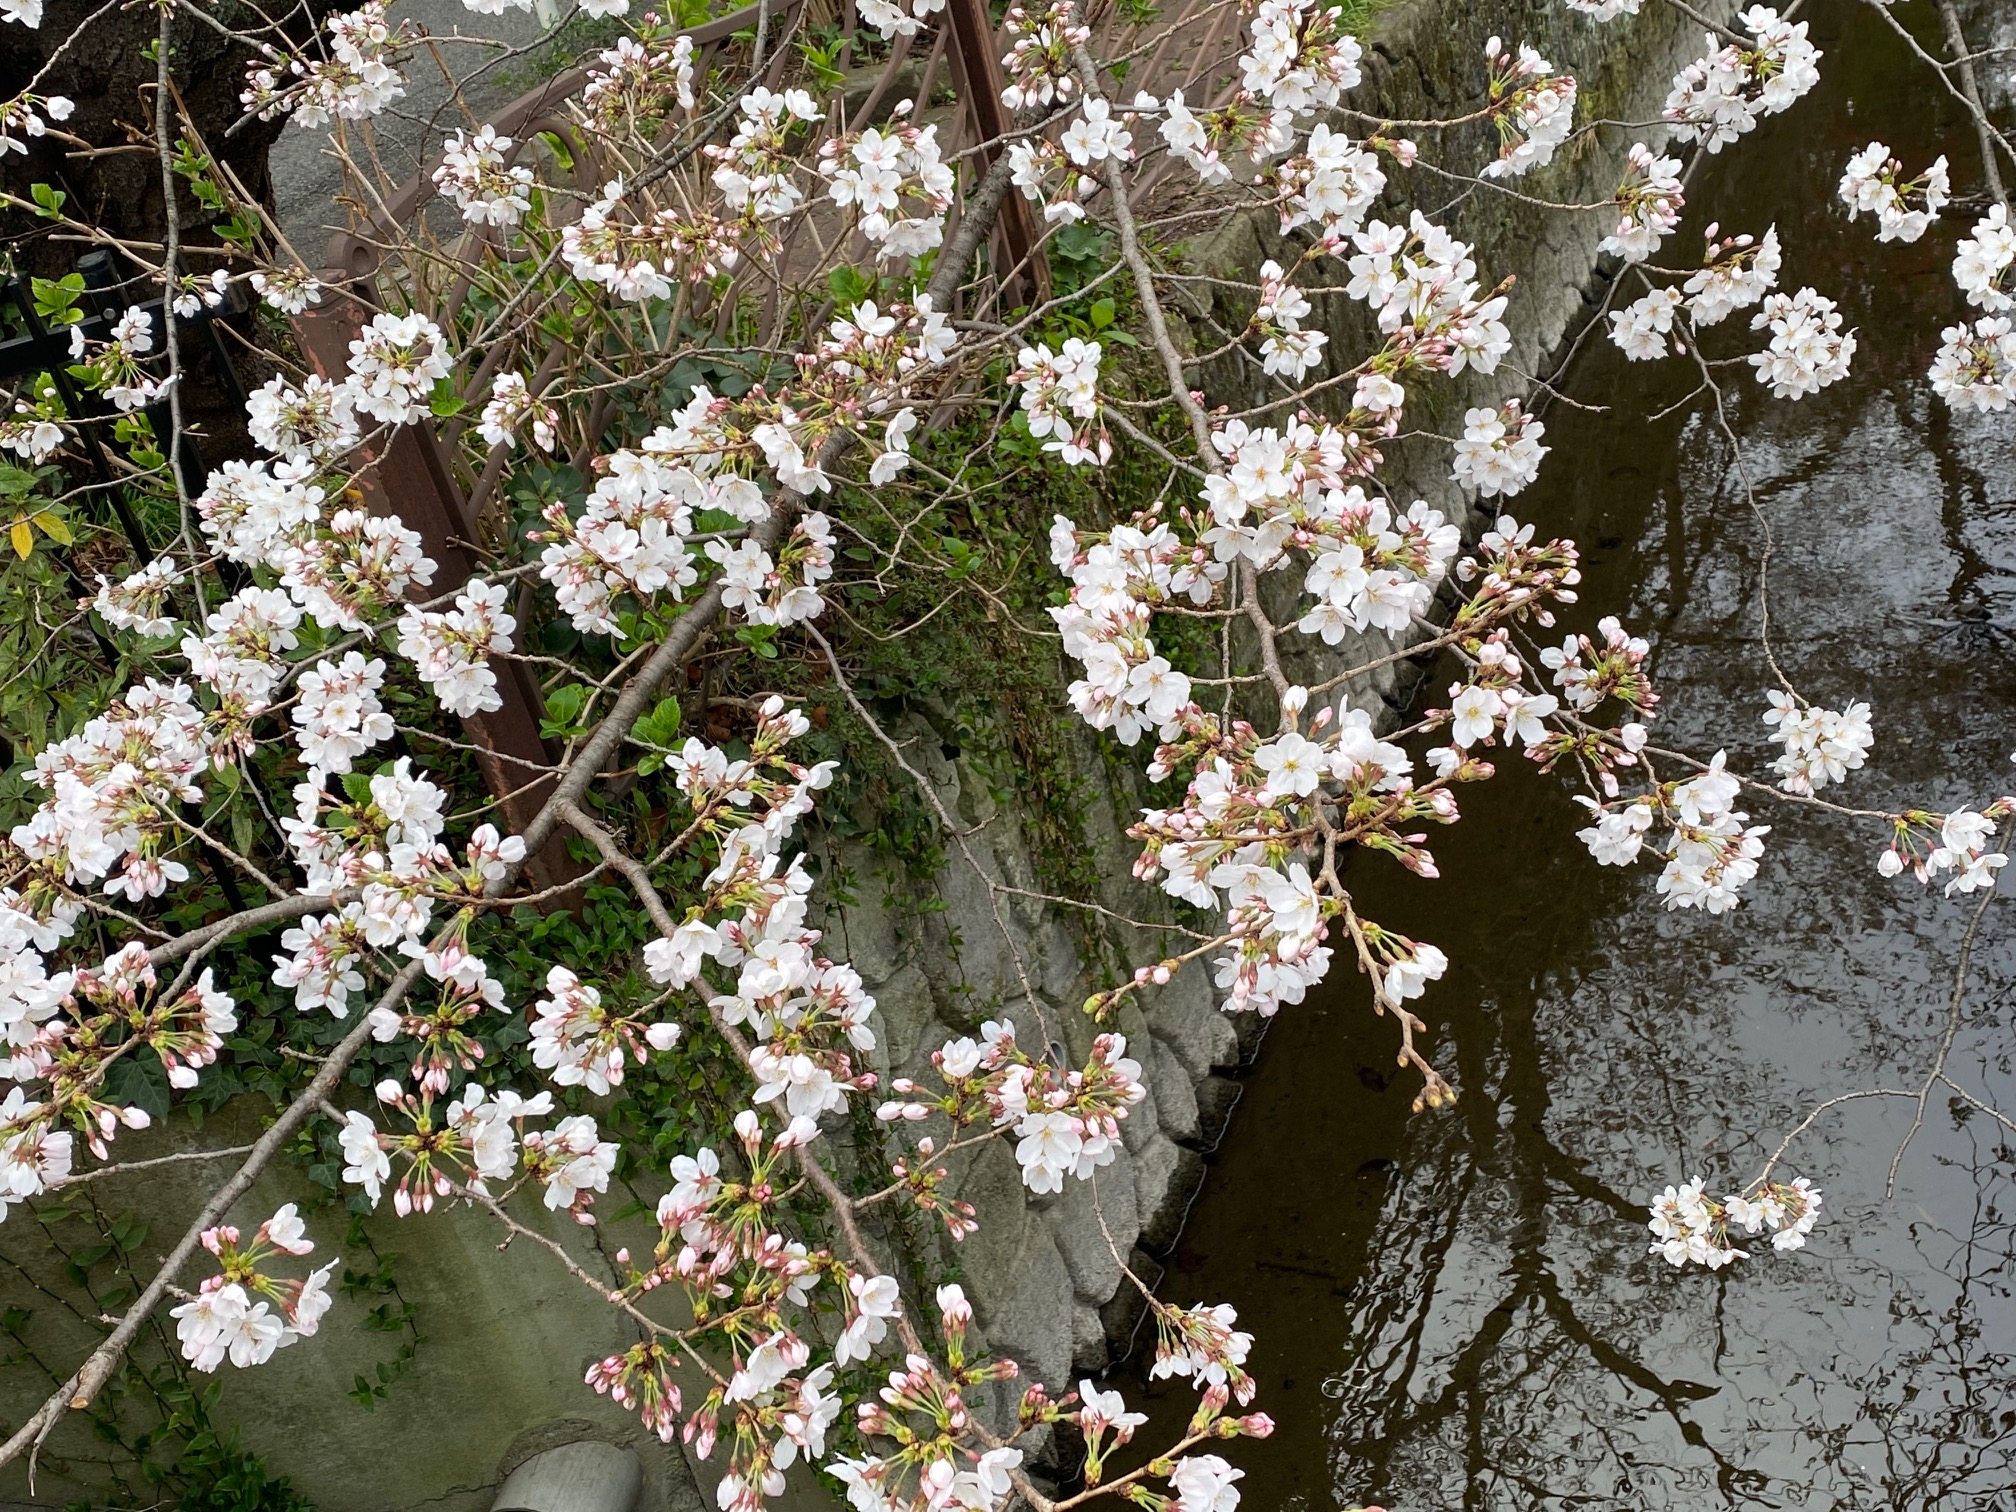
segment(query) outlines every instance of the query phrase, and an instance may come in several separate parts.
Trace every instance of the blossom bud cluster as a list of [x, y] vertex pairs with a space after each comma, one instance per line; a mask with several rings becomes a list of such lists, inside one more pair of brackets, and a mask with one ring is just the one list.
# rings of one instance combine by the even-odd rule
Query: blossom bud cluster
[[[74, 113], [74, 102], [68, 97], [59, 95], [44, 97], [25, 92], [0, 103], [0, 161], [12, 152], [25, 155], [30, 151], [26, 140], [47, 135], [50, 123], [63, 123]], [[35, 4], [39, 12], [40, 0], [25, 0]], [[5, 7], [0, 7], [0, 19], [5, 17]], [[24, 0], [10, 0], [10, 4], [21, 4]]]
[[672, 37], [668, 46], [658, 45], [662, 38], [653, 34], [646, 24], [636, 36], [624, 35], [588, 65], [580, 105], [607, 130], [622, 116], [648, 123], [667, 113], [670, 104], [689, 112], [696, 107], [693, 72], [695, 49], [691, 36], [684, 33]]
[[561, 249], [573, 277], [604, 288], [621, 301], [638, 302], [668, 298], [676, 286], [734, 269], [741, 260], [742, 231], [703, 206], [690, 210], [668, 206], [641, 214], [621, 179], [612, 179], [562, 232]]
[[1621, 256], [1629, 263], [1643, 262], [1655, 253], [1667, 235], [1678, 225], [1685, 202], [1678, 159], [1657, 154], [1642, 142], [1629, 148], [1626, 176], [1614, 198], [1620, 212], [1619, 228], [1601, 241], [1600, 250]]
[[1126, 1056], [1126, 1036], [1108, 1033], [1096, 1036], [1083, 1070], [1063, 1070], [1046, 1059], [1032, 1059], [1017, 1042], [1012, 1021], [989, 1021], [982, 1025], [981, 1039], [963, 1038], [949, 1041], [932, 1057], [949, 1091], [931, 1102], [922, 1100], [922, 1089], [905, 1078], [894, 1082], [891, 1089], [907, 1099], [883, 1103], [876, 1114], [880, 1119], [918, 1121], [940, 1111], [962, 1125], [982, 1118], [1013, 1133], [1024, 1185], [1037, 1194], [1060, 1192], [1067, 1174], [1083, 1182], [1114, 1159], [1121, 1138], [1119, 1124], [1146, 1095], [1140, 1064]]
[[213, 1064], [238, 1023], [233, 997], [217, 989], [207, 968], [172, 998], [162, 994], [145, 945], [129, 943], [96, 967], [48, 974], [43, 955], [74, 930], [75, 909], [54, 910], [46, 923], [23, 911], [19, 894], [0, 895], [0, 947], [7, 947], [7, 964], [0, 968], [0, 1075], [16, 1083], [0, 1103], [0, 1221], [10, 1206], [48, 1189], [70, 1175], [77, 1136], [102, 1161], [119, 1128], [144, 1129], [152, 1122], [146, 1110], [108, 1098], [104, 1075], [114, 1061], [144, 1046], [158, 1057], [172, 1089], [195, 1087], [200, 1069]]
[[1091, 31], [1078, 18], [1072, 0], [1055, 0], [1044, 10], [1033, 13], [1018, 5], [1009, 8], [1004, 19], [1004, 33], [1011, 47], [1001, 61], [1010, 81], [1003, 89], [1001, 99], [1010, 111], [1069, 103], [1078, 86], [1071, 50], [1090, 41]]
[[316, 1333], [333, 1300], [326, 1285], [338, 1262], [333, 1260], [300, 1279], [276, 1277], [264, 1271], [272, 1256], [302, 1257], [315, 1249], [293, 1203], [287, 1203], [262, 1224], [250, 1245], [239, 1248], [240, 1230], [228, 1225], [202, 1231], [201, 1243], [220, 1263], [221, 1271], [205, 1278], [196, 1296], [171, 1310], [182, 1355], [200, 1372], [213, 1372], [227, 1359], [238, 1369], [263, 1364], [278, 1350]]
[[1878, 871], [1888, 878], [1910, 869], [1921, 883], [1952, 873], [1944, 889], [1946, 896], [1993, 888], [2008, 856], [1992, 848], [2003, 824], [2016, 809], [2016, 797], [2005, 796], [1981, 810], [1963, 808], [1944, 815], [1913, 811], [1897, 819], [1892, 844], [1878, 856]]
[[1515, 177], [1548, 163], [1571, 131], [1578, 84], [1572, 76], [1554, 73], [1553, 65], [1529, 45], [1521, 45], [1516, 56], [1504, 50], [1500, 39], [1493, 35], [1484, 46], [1489, 75], [1489, 111], [1501, 142], [1499, 157], [1480, 171], [1483, 178]]

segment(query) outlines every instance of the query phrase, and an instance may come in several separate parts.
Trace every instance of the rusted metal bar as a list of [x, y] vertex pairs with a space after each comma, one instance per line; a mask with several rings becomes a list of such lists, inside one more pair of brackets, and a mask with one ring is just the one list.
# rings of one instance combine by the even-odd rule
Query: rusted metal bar
[[[975, 143], [992, 143], [976, 154], [975, 176], [983, 175], [1008, 148], [1002, 139], [1012, 125], [1001, 97], [1005, 84], [1000, 57], [1000, 44], [985, 0], [946, 0], [950, 40], [949, 51], [963, 111]], [[1030, 202], [1017, 191], [1004, 200], [992, 237], [997, 273], [1001, 276], [1003, 305], [1034, 304], [1048, 297], [1050, 282]]]
[[[363, 451], [366, 464], [356, 482], [367, 509], [376, 514], [396, 514], [421, 536], [426, 554], [442, 569], [445, 582], [461, 582], [481, 571], [476, 523], [429, 420], [397, 428], [388, 440]], [[529, 668], [521, 661], [492, 657], [503, 707], [462, 721], [469, 742], [478, 748], [477, 761], [511, 832], [523, 832], [553, 790], [554, 777], [538, 770], [557, 759], [539, 732], [544, 701]], [[315, 275], [332, 294], [293, 320], [302, 351], [318, 374], [331, 382], [341, 381], [347, 370], [350, 344], [373, 302], [368, 286], [352, 285], [341, 268], [327, 268]], [[581, 874], [557, 834], [529, 863], [535, 883], [542, 889], [559, 886]]]

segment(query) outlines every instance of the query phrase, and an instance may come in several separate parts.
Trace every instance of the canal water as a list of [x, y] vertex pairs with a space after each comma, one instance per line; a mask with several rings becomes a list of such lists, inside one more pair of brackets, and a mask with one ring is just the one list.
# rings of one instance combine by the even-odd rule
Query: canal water
[[[1435, 1058], [1462, 1093], [1453, 1112], [1409, 1116], [1417, 1083], [1393, 1066], [1394, 1035], [1342, 964], [1323, 998], [1283, 1011], [1266, 1038], [1221, 1152], [1160, 1288], [1172, 1303], [1232, 1302], [1258, 1338], [1251, 1362], [1277, 1435], [1232, 1446], [1255, 1512], [1308, 1512], [1369, 1502], [1410, 1509], [2016, 1509], [2016, 1201], [2006, 1138], [1942, 1090], [1885, 1191], [1911, 1106], [1871, 1100], [1836, 1109], [1789, 1150], [1786, 1168], [1825, 1189], [1823, 1222], [1802, 1254], [1761, 1253], [1718, 1274], [1676, 1272], [1646, 1252], [1645, 1203], [1667, 1183], [1701, 1173], [1717, 1193], [1740, 1186], [1814, 1102], [1861, 1087], [1914, 1085], [1937, 1052], [1971, 901], [1876, 874], [1880, 836], [1823, 813], [1751, 805], [1775, 833], [1742, 908], [1720, 919], [1662, 909], [1652, 868], [1599, 869], [1573, 835], [1584, 819], [1562, 784], [1506, 758], [1496, 781], [1463, 791], [1464, 821], [1434, 837], [1443, 878], [1425, 883], [1369, 857], [1348, 878], [1364, 914], [1446, 949], [1454, 966], [1424, 999]], [[1668, 259], [1691, 256], [1706, 223], [1785, 239], [1784, 289], [1814, 284], [1862, 331], [1852, 378], [1798, 404], [1768, 398], [1745, 367], [1721, 370], [1775, 547], [1769, 600], [1779, 660], [1814, 703], [1872, 702], [1877, 746], [1841, 796], [1858, 807], [1980, 805], [2016, 784], [2016, 417], [1955, 417], [1923, 382], [1941, 328], [1963, 312], [1947, 266], [1972, 217], [1943, 219], [1917, 247], [1877, 246], [1869, 218], [1850, 225], [1833, 189], [1851, 152], [1881, 137], [1915, 170], [1944, 150], [1962, 193], [1979, 188], [1979, 154], [1965, 119], [1866, 6], [1810, 5], [1825, 83], [1812, 97], [1707, 167]], [[1694, 386], [1689, 364], [1629, 364], [1599, 341], [1573, 367], [1565, 391], [1615, 411], [1548, 410], [1552, 458], [1516, 512], [1586, 546], [1588, 571], [1574, 630], [1613, 610], [1654, 643], [1662, 742], [1765, 767], [1767, 670], [1758, 645], [1761, 532], [1703, 404], [1650, 426], [1642, 418]], [[1985, 914], [1949, 1068], [1976, 1097], [2016, 1110], [2011, 1022], [2016, 943], [2006, 899]], [[1178, 1416], [1195, 1397], [1143, 1379], [1139, 1361], [1120, 1372], [1129, 1391]], [[1735, 318], [1711, 334], [1717, 355], [1751, 349]]]

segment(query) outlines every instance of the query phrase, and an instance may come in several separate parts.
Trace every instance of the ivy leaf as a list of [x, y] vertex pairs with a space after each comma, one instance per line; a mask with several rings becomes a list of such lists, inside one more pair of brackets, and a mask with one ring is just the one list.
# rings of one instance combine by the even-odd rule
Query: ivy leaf
[[[635, 737], [654, 745], [668, 748], [677, 735], [681, 721], [681, 709], [677, 697], [669, 697], [660, 701], [655, 708], [638, 721], [634, 729]], [[649, 775], [664, 766], [664, 757], [656, 751], [644, 753], [638, 765], [639, 775]]]
[[167, 1117], [170, 1105], [170, 1093], [166, 1071], [156, 1055], [150, 1052], [130, 1053], [113, 1062], [107, 1069], [103, 1080], [104, 1100], [117, 1105], [138, 1106], [158, 1123]]

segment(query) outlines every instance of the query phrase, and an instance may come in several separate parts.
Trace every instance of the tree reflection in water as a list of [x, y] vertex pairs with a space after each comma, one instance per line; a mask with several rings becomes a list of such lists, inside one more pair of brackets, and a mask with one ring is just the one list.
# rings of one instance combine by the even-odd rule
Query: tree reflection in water
[[[1412, 1120], [1358, 983], [1280, 1017], [1161, 1291], [1171, 1302], [1232, 1301], [1258, 1337], [1253, 1363], [1279, 1433], [1241, 1453], [1253, 1506], [1516, 1509], [1823, 1508], [1959, 1512], [2016, 1507], [2016, 1247], [2006, 1131], [1939, 1087], [1886, 1201], [1886, 1176], [1913, 1112], [1903, 1099], [1848, 1102], [1817, 1121], [1786, 1157], [1827, 1192], [1811, 1249], [1680, 1275], [1646, 1253], [1645, 1204], [1662, 1186], [1700, 1172], [1717, 1191], [1740, 1186], [1816, 1103], [1864, 1087], [1917, 1085], [1937, 1056], [1970, 904], [1877, 877], [1865, 835], [1783, 816], [1745, 906], [1723, 920], [1665, 914], [1646, 874], [1598, 870], [1572, 836], [1581, 818], [1549, 780], [1509, 771], [1465, 795], [1466, 821], [1436, 840], [1444, 880], [1428, 885], [1367, 863], [1350, 878], [1367, 913], [1446, 948], [1455, 966], [1424, 1007], [1463, 1097], [1454, 1112]], [[1881, 247], [1831, 205], [1832, 184], [1878, 120], [1905, 161], [1969, 160], [1972, 136], [1864, 7], [1841, 5], [1811, 18], [1832, 66], [1808, 107], [1835, 125], [1776, 129], [1728, 173], [1708, 173], [1684, 229], [1779, 230], [1788, 248], [1785, 282], [1835, 293], [1866, 337], [1852, 378], [1794, 408], [1735, 390], [1732, 416], [1777, 543], [1770, 584], [1775, 646], [1796, 683], [1816, 700], [1873, 702], [1878, 746], [1847, 801], [1885, 806], [1911, 793], [1953, 804], [2006, 787], [2016, 699], [2007, 646], [1973, 628], [2016, 624], [2016, 426], [1953, 417], [1922, 391], [1939, 327], [1957, 317], [1950, 224], [1912, 248]], [[1545, 471], [1521, 514], [1592, 547], [1582, 604], [1591, 618], [1614, 607], [1654, 642], [1666, 744], [1764, 760], [1764, 669], [1755, 638], [1758, 538], [1724, 442], [1700, 417], [1628, 421], [1682, 396], [1690, 375], [1625, 365], [1600, 342], [1566, 387], [1616, 404], [1613, 416], [1556, 407], [1547, 420], [1572, 476]], [[2016, 944], [2002, 900], [1984, 915], [1949, 1069], [1990, 1107], [2016, 1106], [2009, 1031]]]

